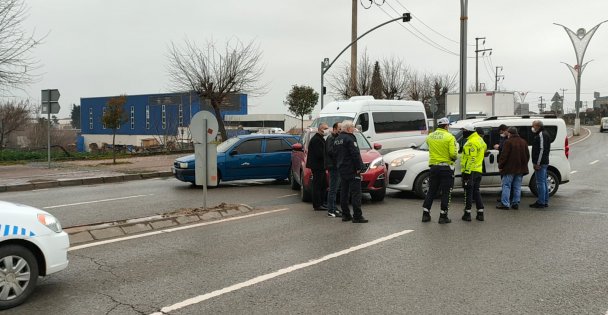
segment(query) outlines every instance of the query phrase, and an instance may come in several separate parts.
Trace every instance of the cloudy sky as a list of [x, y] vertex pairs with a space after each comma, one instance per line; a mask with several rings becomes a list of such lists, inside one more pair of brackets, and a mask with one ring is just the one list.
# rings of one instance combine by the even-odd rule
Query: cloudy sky
[[[323, 0], [298, 1], [294, 0], [175, 0], [26, 0], [30, 9], [25, 28], [40, 35], [48, 34], [44, 43], [35, 50], [34, 54], [41, 64], [41, 79], [27, 88], [25, 94], [35, 101], [39, 100], [41, 89], [56, 88], [61, 91], [62, 117], [69, 117], [69, 105], [80, 103], [81, 97], [172, 92], [167, 72], [167, 49], [171, 42], [181, 43], [185, 38], [201, 43], [211, 38], [220, 43], [235, 37], [245, 42], [256, 40], [263, 51], [264, 83], [268, 83], [268, 94], [250, 99], [250, 113], [286, 113], [283, 101], [292, 84], [309, 85], [318, 90], [320, 85], [320, 62], [325, 57], [333, 59], [350, 41], [351, 1]], [[494, 88], [494, 66], [502, 66], [504, 77], [499, 89], [528, 92], [526, 99], [535, 111], [540, 95], [549, 100], [561, 87], [566, 89], [566, 107], [573, 107], [575, 87], [571, 74], [562, 62], [575, 63], [574, 51], [565, 31], [552, 23], [563, 24], [576, 31], [580, 26], [589, 29], [601, 21], [608, 20], [608, 1], [590, 0], [545, 0], [473, 1], [469, 2], [468, 55], [473, 56], [475, 37], [486, 37], [485, 47], [494, 49], [491, 58], [479, 59], [480, 82]], [[359, 53], [366, 49], [372, 59], [394, 56], [404, 59], [411, 68], [423, 72], [458, 74], [460, 0], [386, 0], [383, 5], [364, 9], [362, 4], [369, 4], [369, 0], [359, 2], [359, 34], [407, 10], [415, 16], [410, 25], [395, 22], [370, 34], [359, 42]], [[594, 90], [608, 96], [608, 22], [600, 27], [588, 48], [585, 61], [594, 60], [585, 70], [582, 81], [582, 100], [592, 104]], [[468, 86], [474, 84], [475, 59], [468, 59]], [[345, 53], [338, 63], [348, 63], [350, 54]], [[334, 66], [328, 74], [339, 69]]]

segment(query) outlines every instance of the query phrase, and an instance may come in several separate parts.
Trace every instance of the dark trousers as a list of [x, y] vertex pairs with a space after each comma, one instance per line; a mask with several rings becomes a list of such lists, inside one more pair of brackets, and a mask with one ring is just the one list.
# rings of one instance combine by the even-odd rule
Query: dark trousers
[[449, 166], [430, 166], [429, 189], [423, 204], [423, 208], [430, 210], [434, 199], [440, 190], [442, 194], [441, 203], [441, 210], [447, 212], [449, 208], [449, 205], [454, 182], [454, 173]]
[[350, 217], [351, 213], [349, 207], [349, 193], [350, 195], [350, 200], [353, 208], [353, 212], [352, 216], [354, 219], [358, 219], [362, 217], [361, 202], [361, 179], [360, 175], [354, 176], [341, 176], [340, 181], [340, 201], [343, 217]]
[[478, 172], [471, 172], [469, 180], [466, 182], [463, 181], [463, 186], [465, 194], [465, 210], [470, 210], [472, 207], [472, 201], [475, 200], [477, 210], [484, 209], [484, 205], [481, 196], [480, 189], [480, 185], [482, 177], [482, 174]]
[[312, 181], [312, 198], [313, 208], [316, 209], [320, 208], [325, 202], [327, 186], [325, 170], [323, 169], [319, 170], [315, 169], [311, 171], [313, 176]]

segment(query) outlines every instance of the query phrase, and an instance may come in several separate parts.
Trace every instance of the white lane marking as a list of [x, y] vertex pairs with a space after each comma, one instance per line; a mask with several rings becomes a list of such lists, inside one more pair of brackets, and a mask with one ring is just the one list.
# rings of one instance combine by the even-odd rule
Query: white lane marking
[[578, 172], [579, 171], [573, 170], [575, 171], [571, 171], [570, 174], [574, 174]]
[[259, 276], [244, 282], [238, 283], [225, 288], [197, 296], [163, 308], [158, 312], [153, 313], [152, 315], [161, 315], [195, 304], [199, 303], [212, 298], [250, 286], [302, 269], [308, 267], [318, 264], [322, 262], [348, 254], [377, 244], [387, 241], [414, 231], [412, 230], [405, 230], [362, 244], [337, 252], [303, 263], [298, 264], [270, 273]]
[[228, 218], [220, 220], [212, 221], [166, 229], [129, 236], [107, 240], [75, 246], [69, 248], [68, 251], [73, 251], [82, 249], [92, 247], [103, 245], [134, 239], [155, 235], [174, 232], [209, 225], [253, 217], [277, 212], [289, 210], [289, 208], [283, 208], [279, 209], [256, 213], [248, 215]]
[[47, 188], [45, 189], [39, 189], [31, 190], [31, 192], [37, 192], [50, 190]]
[[591, 131], [589, 129], [585, 128], [582, 128], [586, 130], [587, 130], [588, 134], [583, 138], [572, 143], [569, 143], [570, 147], [571, 146], [575, 144], [579, 143], [586, 140], [587, 139], [591, 136]]
[[297, 196], [299, 194], [295, 193], [297, 194], [292, 194], [280, 196], [275, 198], [276, 199], [284, 198], [293, 196]]
[[68, 204], [59, 205], [43, 207], [43, 209], [51, 209], [56, 208], [73, 206], [80, 205], [96, 203], [113, 201], [129, 199], [136, 198], [144, 197], [148, 196], [152, 196], [154, 194], [146, 194], [142, 195], [136, 195], [123, 197], [106, 199], [98, 200], [83, 202]]
[[599, 162], [599, 160], [595, 160], [595, 161], [588, 163], [591, 165], [593, 165]]

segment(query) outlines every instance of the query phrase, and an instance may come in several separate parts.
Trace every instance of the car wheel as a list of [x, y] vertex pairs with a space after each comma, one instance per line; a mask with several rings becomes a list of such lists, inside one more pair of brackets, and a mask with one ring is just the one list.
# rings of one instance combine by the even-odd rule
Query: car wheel
[[32, 252], [23, 246], [15, 245], [7, 245], [5, 246], [0, 246], [0, 310], [11, 308], [23, 303], [33, 291], [36, 285], [39, 274], [39, 270], [37, 261]]
[[414, 193], [420, 198], [425, 198], [429, 188], [430, 179], [429, 172], [423, 172], [417, 177], [414, 183]]
[[[553, 171], [549, 170], [547, 170], [547, 179], [548, 183], [549, 195], [552, 196], [558, 191], [559, 185], [559, 178]], [[531, 192], [534, 196], [538, 197], [538, 192], [536, 184], [536, 179], [534, 174], [531, 178], [529, 187]]]
[[382, 189], [375, 191], [370, 191], [370, 194], [372, 201], [379, 202], [384, 200], [386, 193], [386, 188], [382, 188]]
[[300, 189], [300, 185], [295, 179], [294, 174], [292, 169], [290, 167], [289, 180], [291, 185], [291, 189], [293, 190], [297, 190]]
[[310, 202], [311, 200], [311, 191], [305, 187], [303, 174], [302, 172], [300, 177], [302, 182], [300, 185], [300, 196], [302, 201], [305, 202]]

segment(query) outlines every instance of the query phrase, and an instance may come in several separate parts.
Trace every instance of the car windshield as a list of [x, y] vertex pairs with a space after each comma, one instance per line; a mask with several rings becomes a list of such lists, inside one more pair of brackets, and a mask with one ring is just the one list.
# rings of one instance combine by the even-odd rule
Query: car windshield
[[[450, 128], [449, 131], [456, 139], [458, 143], [462, 137], [462, 130], [453, 128]], [[424, 151], [428, 151], [428, 145], [425, 140], [425, 142], [417, 149]]]
[[329, 116], [325, 117], [320, 117], [315, 119], [312, 123], [310, 127], [313, 128], [317, 128], [320, 123], [326, 123], [331, 129], [335, 123], [338, 122], [340, 123], [346, 120], [353, 120], [353, 117], [343, 116]]
[[371, 148], [371, 146], [365, 137], [360, 132], [356, 132], [354, 133], [355, 135], [357, 140], [357, 144], [360, 150], [370, 150]]
[[217, 152], [225, 152], [234, 144], [239, 141], [239, 138], [235, 137], [233, 138], [231, 138], [222, 143], [217, 146]]

